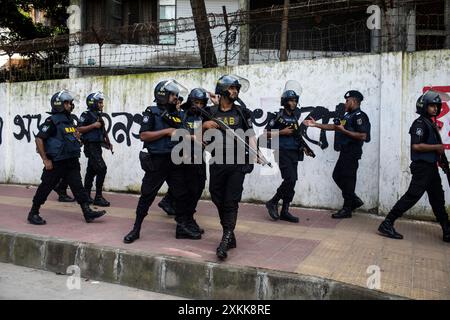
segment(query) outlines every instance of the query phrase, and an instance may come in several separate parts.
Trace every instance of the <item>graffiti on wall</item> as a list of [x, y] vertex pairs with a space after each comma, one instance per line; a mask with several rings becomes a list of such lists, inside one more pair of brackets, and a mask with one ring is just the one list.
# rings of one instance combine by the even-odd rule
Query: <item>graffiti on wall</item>
[[[135, 114], [126, 112], [112, 112], [111, 115], [104, 113], [102, 115], [105, 123], [106, 131], [110, 134], [110, 138], [118, 144], [126, 144], [127, 147], [131, 146], [133, 140], [140, 141], [139, 136], [138, 129], [142, 121], [142, 114], [138, 113]], [[14, 138], [19, 141], [24, 140], [29, 143], [33, 141], [44, 118], [41, 114], [27, 114], [23, 115], [15, 115], [13, 122], [15, 127], [13, 131]], [[311, 117], [327, 125], [334, 118], [342, 117], [344, 113], [344, 105], [340, 104], [335, 107], [335, 110], [331, 111], [327, 108], [323, 106], [308, 106], [300, 108], [300, 112], [305, 115], [305, 118]], [[314, 140], [308, 136], [308, 129], [305, 125], [301, 124], [301, 130], [302, 134], [307, 141], [318, 146], [322, 149], [326, 149], [329, 145], [325, 131], [321, 130], [319, 140]], [[267, 114], [262, 109], [258, 108], [253, 111], [252, 122], [257, 127], [266, 127], [268, 120]], [[75, 124], [78, 125], [79, 119], [76, 115], [72, 114]], [[0, 117], [0, 144], [1, 142], [1, 131], [3, 122]]]
[[431, 89], [432, 90], [438, 92], [441, 98], [442, 102], [442, 106], [441, 111], [436, 121], [441, 133], [442, 141], [446, 149], [450, 149], [450, 111], [449, 107], [450, 103], [450, 86], [435, 86], [431, 87], [427, 86], [423, 88], [423, 93]]

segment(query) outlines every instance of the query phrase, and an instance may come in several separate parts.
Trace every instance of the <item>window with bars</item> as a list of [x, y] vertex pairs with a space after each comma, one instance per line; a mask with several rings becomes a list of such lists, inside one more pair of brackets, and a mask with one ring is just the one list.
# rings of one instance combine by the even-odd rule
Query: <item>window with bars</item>
[[161, 44], [167, 44], [174, 45], [176, 42], [176, 27], [175, 23], [176, 15], [176, 0], [159, 0], [159, 27], [160, 31], [159, 42]]
[[[107, 42], [137, 44], [164, 44], [175, 45], [176, 36], [175, 20], [176, 16], [176, 0], [93, 0], [85, 2], [85, 18], [84, 31], [101, 30], [118, 30], [116, 34], [109, 33]], [[86, 43], [95, 42], [96, 38], [93, 37], [84, 39]]]

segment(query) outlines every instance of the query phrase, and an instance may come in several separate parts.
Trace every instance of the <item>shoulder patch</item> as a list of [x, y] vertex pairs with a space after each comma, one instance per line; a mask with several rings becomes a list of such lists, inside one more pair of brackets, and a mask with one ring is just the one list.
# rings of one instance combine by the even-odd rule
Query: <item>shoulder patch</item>
[[362, 121], [363, 123], [362, 118], [358, 118], [356, 122], [357, 122], [358, 125], [362, 125]]
[[416, 128], [415, 134], [418, 136], [423, 136], [424, 133], [422, 128]]
[[43, 125], [41, 129], [41, 131], [45, 133], [46, 132], [48, 131], [49, 127], [48, 125]]
[[143, 118], [143, 123], [148, 123], [149, 121], [149, 116], [147, 115], [146, 114]]

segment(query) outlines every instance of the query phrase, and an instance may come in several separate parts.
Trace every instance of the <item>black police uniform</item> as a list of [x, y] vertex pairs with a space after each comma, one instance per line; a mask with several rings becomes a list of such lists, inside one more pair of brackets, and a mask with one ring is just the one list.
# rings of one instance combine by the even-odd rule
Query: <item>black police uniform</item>
[[[351, 217], [351, 212], [355, 209], [363, 204], [361, 200], [355, 193], [355, 189], [357, 178], [357, 172], [362, 153], [362, 148], [364, 141], [354, 139], [340, 132], [336, 132], [335, 140], [340, 151], [339, 157], [333, 172], [333, 179], [339, 188], [341, 189], [344, 200], [343, 208], [335, 215], [332, 217], [339, 217], [339, 215], [344, 215], [344, 217]], [[341, 121], [341, 123], [347, 131], [366, 133], [367, 135], [365, 142], [370, 142], [370, 124], [368, 116], [358, 108], [356, 110], [346, 113]]]
[[[102, 128], [95, 128], [81, 135], [81, 139], [84, 145], [84, 153], [88, 160], [84, 186], [90, 198], [91, 189], [92, 189], [94, 179], [96, 176], [96, 196], [94, 202], [96, 204], [107, 206], [110, 204], [102, 198], [102, 189], [107, 171], [107, 167], [102, 155], [102, 143], [104, 143], [104, 132], [105, 128], [101, 127]], [[82, 113], [80, 117], [80, 127], [88, 126], [100, 120], [101, 115], [97, 112], [89, 110]]]
[[[188, 217], [189, 217], [188, 223], [198, 232], [202, 233], [205, 231], [200, 228], [193, 217], [194, 213], [196, 212], [196, 208], [205, 187], [206, 179], [206, 166], [203, 155], [203, 147], [202, 150], [201, 160], [196, 157], [201, 155], [195, 154], [195, 149], [200, 147], [193, 142], [191, 142], [191, 154], [188, 160], [188, 163], [182, 165], [189, 188], [190, 193], [189, 198], [189, 203], [187, 206]], [[195, 130], [201, 130], [203, 120], [201, 114], [188, 110], [184, 112], [183, 119], [186, 128], [189, 129], [191, 135], [193, 135]]]
[[[147, 164], [145, 173], [141, 187], [141, 195], [139, 199], [136, 211], [136, 220], [133, 229], [124, 239], [124, 243], [130, 243], [139, 238], [141, 225], [162, 184], [166, 181], [174, 197], [175, 220], [177, 221], [176, 238], [200, 239], [202, 234], [192, 231], [187, 224], [189, 213], [186, 206], [189, 202], [189, 191], [187, 187], [186, 176], [181, 165], [175, 165], [171, 159], [171, 154], [173, 147], [178, 143], [175, 141], [171, 141], [171, 137], [165, 136], [157, 140], [149, 142], [145, 141], [144, 146], [150, 155]], [[166, 110], [163, 106], [150, 106], [143, 113], [143, 118], [140, 130], [140, 133], [147, 131], [159, 131], [170, 127], [169, 123], [161, 117]], [[175, 110], [169, 113], [172, 117], [178, 118], [181, 121], [182, 114]]]
[[[250, 173], [253, 169], [253, 164], [249, 163], [248, 157], [246, 157], [247, 163], [242, 164], [238, 164], [237, 146], [236, 141], [232, 147], [235, 151], [227, 150], [225, 133], [222, 131], [224, 144], [223, 151], [223, 164], [214, 163], [210, 164], [210, 178], [209, 189], [212, 201], [217, 207], [224, 234], [221, 244], [228, 243], [228, 248], [232, 248], [236, 247], [236, 241], [234, 231], [236, 224], [239, 205], [242, 196], [245, 174]], [[227, 111], [223, 111], [217, 106], [204, 109], [214, 117], [221, 120], [234, 130], [241, 129], [245, 131], [252, 128], [251, 113], [249, 109], [241, 107], [237, 105], [233, 105], [231, 109]], [[231, 158], [230, 153], [232, 151], [234, 155], [234, 162], [230, 164], [225, 163], [226, 159]], [[226, 248], [222, 248], [222, 252], [221, 257], [226, 258]], [[214, 151], [211, 156], [216, 156]]]
[[38, 209], [45, 203], [49, 194], [62, 179], [66, 180], [74, 195], [77, 202], [81, 205], [86, 221], [89, 222], [105, 213], [104, 211], [96, 212], [89, 209], [88, 202], [88, 197], [82, 185], [79, 160], [80, 152], [80, 144], [74, 135], [75, 131], [74, 121], [70, 115], [65, 113], [54, 113], [41, 125], [37, 137], [44, 140], [45, 151], [48, 158], [53, 164], [53, 170], [47, 170], [44, 168], [41, 178], [42, 182], [39, 186], [33, 199], [33, 206], [29, 216], [29, 220], [35, 215], [39, 215]]
[[[298, 223], [298, 218], [293, 216], [288, 213], [289, 203], [292, 202], [295, 192], [294, 188], [298, 179], [298, 162], [303, 161], [304, 155], [298, 140], [292, 135], [279, 135], [279, 150], [275, 150], [278, 154], [279, 163], [278, 163], [283, 181], [279, 187], [274, 197], [269, 201], [278, 204], [279, 199], [283, 199], [283, 208], [279, 217], [276, 211], [268, 210], [274, 220], [280, 219]], [[276, 114], [274, 119], [268, 122], [265, 129], [269, 131], [276, 129], [281, 130], [287, 127], [292, 127], [298, 125], [298, 120], [301, 115], [299, 108], [295, 108], [290, 115], [285, 109], [282, 109]]]
[[[400, 217], [408, 210], [416, 204], [426, 191], [427, 192], [431, 206], [438, 222], [444, 223], [449, 219], [445, 207], [445, 199], [437, 164], [439, 155], [435, 152], [416, 152], [411, 148], [411, 161], [410, 168], [412, 175], [412, 179], [409, 187], [406, 193], [401, 197], [388, 214], [387, 218], [393, 221]], [[411, 138], [411, 146], [414, 144], [440, 144], [436, 131], [433, 126], [431, 119], [421, 116], [414, 121], [409, 131]]]

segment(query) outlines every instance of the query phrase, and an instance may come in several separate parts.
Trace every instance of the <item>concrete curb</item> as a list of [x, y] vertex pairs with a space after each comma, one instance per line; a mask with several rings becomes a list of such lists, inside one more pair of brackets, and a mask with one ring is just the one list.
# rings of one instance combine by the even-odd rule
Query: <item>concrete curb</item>
[[405, 299], [405, 298], [374, 290], [317, 277], [252, 267], [242, 267], [209, 262], [194, 261], [186, 258], [157, 255], [53, 238], [4, 231], [0, 231], [0, 262], [11, 263], [22, 266], [65, 274], [68, 266], [77, 265], [81, 272], [81, 277], [133, 287], [146, 290], [195, 299], [231, 299], [254, 300], [302, 299], [315, 300], [348, 299]]

